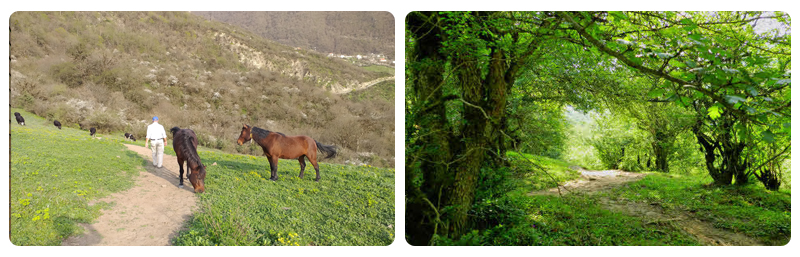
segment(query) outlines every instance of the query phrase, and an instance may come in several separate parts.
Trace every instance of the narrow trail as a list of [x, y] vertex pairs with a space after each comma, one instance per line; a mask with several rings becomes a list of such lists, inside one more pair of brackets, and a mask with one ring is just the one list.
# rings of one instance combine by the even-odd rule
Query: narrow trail
[[331, 89], [331, 92], [335, 94], [340, 94], [338, 95], [344, 94], [355, 91], [363, 90], [368, 88], [385, 81], [394, 80], [395, 76], [390, 76], [392, 77], [384, 77], [380, 78], [370, 81], [362, 83], [352, 88], [344, 88], [346, 87], [339, 88], [335, 88]]
[[162, 168], [154, 167], [151, 160], [151, 150], [140, 146], [124, 144], [131, 150], [138, 153], [146, 162], [145, 166], [146, 172], [142, 172], [135, 182], [135, 186], [128, 190], [114, 194], [96, 201], [113, 202], [113, 206], [107, 210], [103, 210], [101, 215], [93, 224], [81, 224], [85, 230], [83, 234], [70, 237], [63, 241], [62, 245], [76, 246], [81, 245], [128, 246], [159, 246], [170, 245], [170, 241], [190, 217], [196, 204], [196, 199], [191, 184], [186, 180], [184, 188], [178, 188], [178, 165], [176, 156], [164, 155]]
[[579, 179], [566, 182], [563, 186], [529, 193], [529, 195], [556, 195], [568, 193], [575, 193], [579, 192], [584, 193], [593, 193], [601, 190], [605, 190], [620, 186], [627, 183], [639, 180], [646, 175], [642, 173], [636, 173], [617, 170], [608, 170], [600, 171], [586, 170], [582, 168], [578, 168], [578, 170], [581, 174]]
[[[670, 225], [682, 230], [695, 238], [704, 245], [732, 246], [753, 245], [762, 245], [759, 241], [745, 235], [722, 229], [715, 228], [712, 223], [701, 220], [695, 217], [689, 212], [678, 210], [662, 208], [658, 202], [638, 202], [622, 199], [601, 198], [598, 204], [603, 208], [612, 211], [642, 218], [643, 224], [659, 224]], [[591, 194], [612, 189], [644, 178], [647, 174], [615, 170], [595, 171], [578, 168], [581, 173], [580, 179], [569, 181], [560, 187], [531, 192], [529, 195], [559, 195], [559, 188], [562, 195], [579, 193]]]

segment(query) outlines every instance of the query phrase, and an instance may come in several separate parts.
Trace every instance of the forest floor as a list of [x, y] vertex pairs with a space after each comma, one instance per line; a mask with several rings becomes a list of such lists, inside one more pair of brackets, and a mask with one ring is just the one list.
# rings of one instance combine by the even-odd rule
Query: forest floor
[[[601, 197], [597, 204], [607, 210], [641, 218], [644, 224], [652, 224], [671, 225], [682, 230], [696, 239], [704, 245], [762, 245], [758, 240], [739, 233], [714, 227], [712, 223], [700, 219], [691, 212], [664, 208], [658, 202], [636, 201], [620, 198]], [[537, 195], [596, 194], [625, 186], [629, 183], [637, 181], [645, 177], [648, 173], [638, 173], [615, 170], [609, 170], [597, 171], [578, 168], [580, 175], [579, 179], [569, 181], [558, 187], [531, 192], [527, 195]]]
[[177, 233], [191, 216], [196, 204], [196, 200], [191, 183], [186, 182], [183, 188], [178, 188], [178, 172], [177, 157], [165, 154], [163, 159], [162, 168], [154, 167], [151, 158], [151, 150], [140, 146], [124, 144], [131, 150], [137, 153], [148, 162], [144, 166], [147, 171], [142, 173], [138, 178], [134, 187], [128, 190], [113, 194], [96, 202], [103, 201], [116, 203], [109, 209], [105, 209], [95, 223], [89, 224], [80, 224], [85, 228], [86, 233], [70, 237], [63, 241], [62, 245], [82, 246], [89, 245], [124, 246], [148, 246], [171, 245], [170, 241]]

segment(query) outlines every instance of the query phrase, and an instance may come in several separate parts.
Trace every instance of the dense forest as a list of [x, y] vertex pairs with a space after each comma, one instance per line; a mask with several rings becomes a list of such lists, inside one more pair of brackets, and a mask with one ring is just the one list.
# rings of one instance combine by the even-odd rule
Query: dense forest
[[15, 12], [10, 18], [10, 106], [27, 110], [52, 122], [58, 120], [67, 127], [87, 129], [94, 127], [102, 134], [121, 134], [129, 132], [142, 139], [152, 116], [159, 116], [164, 127], [190, 128], [197, 132], [200, 145], [228, 152], [260, 155], [262, 150], [254, 145], [239, 146], [235, 143], [243, 123], [291, 135], [308, 135], [322, 142], [340, 147], [342, 155], [330, 161], [342, 163], [346, 162], [391, 167], [394, 161], [394, 81], [385, 82], [361, 91], [344, 94], [332, 93], [333, 89], [352, 88], [377, 79], [393, 76], [393, 71], [374, 67], [360, 67], [310, 51], [300, 50], [265, 39], [242, 28], [200, 17], [187, 12]]
[[345, 54], [350, 55], [375, 53], [386, 55], [389, 59], [394, 59], [394, 18], [390, 12], [193, 12], [193, 14], [219, 21], [236, 25], [249, 30], [265, 38], [287, 45], [310, 49], [323, 53]]
[[781, 245], [789, 242], [791, 207], [791, 90], [791, 40], [789, 15], [779, 12], [411, 12], [406, 18], [406, 238], [412, 245]]

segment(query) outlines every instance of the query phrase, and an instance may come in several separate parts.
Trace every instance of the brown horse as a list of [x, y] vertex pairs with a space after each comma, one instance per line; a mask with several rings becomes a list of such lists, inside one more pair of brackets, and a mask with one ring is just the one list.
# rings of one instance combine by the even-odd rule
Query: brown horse
[[300, 171], [299, 178], [304, 178], [305, 158], [309, 160], [313, 166], [316, 172], [316, 177], [315, 181], [319, 182], [320, 178], [319, 167], [317, 161], [317, 150], [327, 155], [323, 158], [328, 158], [335, 157], [337, 152], [335, 146], [321, 144], [315, 140], [307, 136], [287, 136], [278, 132], [273, 132], [256, 127], [252, 127], [245, 124], [237, 142], [240, 145], [251, 140], [253, 140], [261, 146], [270, 164], [271, 174], [270, 179], [274, 181], [278, 179], [277, 171], [278, 159], [298, 159], [300, 166]]
[[179, 167], [179, 187], [183, 188], [184, 160], [187, 164], [187, 174], [186, 176], [192, 184], [195, 192], [200, 193], [204, 193], [204, 181], [206, 174], [206, 166], [202, 164], [196, 149], [198, 144], [196, 134], [190, 129], [181, 129], [177, 127], [174, 127], [170, 129], [173, 135], [173, 147], [176, 154]]

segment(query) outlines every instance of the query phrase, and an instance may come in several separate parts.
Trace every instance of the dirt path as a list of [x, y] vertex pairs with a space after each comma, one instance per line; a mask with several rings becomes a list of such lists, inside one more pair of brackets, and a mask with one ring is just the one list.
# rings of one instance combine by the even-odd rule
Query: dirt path
[[610, 189], [631, 182], [639, 180], [646, 175], [642, 173], [637, 173], [614, 170], [594, 171], [577, 168], [581, 174], [579, 179], [566, 182], [563, 186], [544, 190], [531, 192], [529, 195], [554, 195], [570, 193], [574, 193], [578, 192], [583, 193], [592, 193], [597, 191]]
[[331, 92], [335, 94], [345, 94], [350, 92], [355, 91], [363, 90], [385, 81], [394, 80], [395, 76], [390, 76], [392, 77], [385, 77], [362, 83], [352, 88], [344, 88], [346, 87], [332, 89]]
[[111, 202], [115, 203], [110, 210], [102, 210], [102, 214], [93, 224], [81, 224], [85, 229], [84, 234], [70, 237], [63, 241], [61, 245], [96, 245], [119, 246], [157, 246], [170, 245], [170, 241], [190, 217], [196, 203], [196, 199], [191, 184], [186, 180], [184, 188], [178, 188], [178, 168], [176, 156], [164, 155], [163, 168], [157, 168], [152, 165], [150, 149], [138, 146], [125, 144], [129, 149], [136, 152], [146, 160], [145, 168], [147, 172], [142, 172], [135, 183], [134, 187], [126, 191], [113, 194], [97, 201]]
[[[695, 238], [704, 245], [762, 245], [758, 241], [747, 236], [726, 230], [716, 228], [710, 223], [696, 218], [690, 213], [677, 210], [668, 210], [661, 207], [659, 203], [638, 202], [627, 200], [614, 200], [606, 198], [601, 198], [599, 204], [606, 209], [632, 216], [642, 217], [644, 224], [668, 224], [684, 231]], [[567, 182], [561, 187], [532, 192], [528, 195], [559, 195], [559, 188], [562, 194], [585, 193], [589, 194], [614, 188], [643, 178], [647, 174], [627, 172], [616, 170], [594, 171], [579, 168], [581, 175], [579, 179]]]

